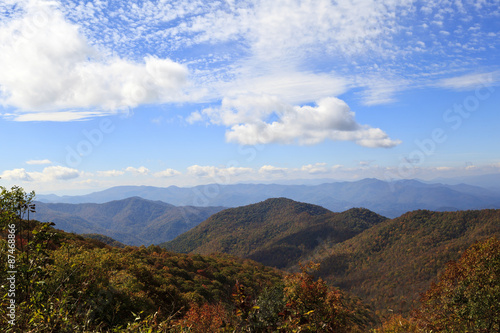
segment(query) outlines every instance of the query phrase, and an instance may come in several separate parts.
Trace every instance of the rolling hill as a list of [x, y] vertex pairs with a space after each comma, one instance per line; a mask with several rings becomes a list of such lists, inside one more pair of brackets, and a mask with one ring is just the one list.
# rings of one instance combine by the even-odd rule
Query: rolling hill
[[430, 184], [414, 180], [402, 180], [389, 182], [376, 179], [364, 179], [359, 181], [349, 182], [336, 182], [317, 185], [240, 184], [231, 185], [211, 184], [187, 188], [172, 186], [164, 188], [148, 186], [120, 186], [82, 196], [70, 196], [38, 195], [38, 200], [45, 202], [60, 203], [103, 203], [135, 196], [150, 200], [158, 200], [178, 206], [213, 206], [236, 207], [257, 203], [270, 198], [283, 197], [302, 202], [319, 205], [335, 212], [341, 212], [354, 207], [363, 207], [382, 215], [393, 218], [412, 210], [423, 209], [438, 211], [451, 211], [471, 209], [500, 208], [500, 192], [490, 190], [480, 187], [463, 184], [449, 185], [437, 183]]
[[43, 222], [54, 222], [57, 228], [69, 232], [84, 234], [100, 234], [108, 236], [128, 245], [147, 245], [161, 243], [172, 239], [195, 226], [223, 208], [219, 207], [178, 207], [159, 201], [151, 201], [136, 197], [114, 201], [102, 204], [55, 204], [36, 202], [37, 212], [32, 217]]
[[334, 285], [355, 294], [385, 313], [392, 312], [406, 312], [410, 310], [420, 294], [426, 290], [447, 262], [458, 259], [463, 251], [476, 242], [494, 236], [500, 239], [500, 210], [480, 210], [453, 212], [436, 212], [421, 210], [407, 213], [397, 218], [384, 221], [341, 243], [328, 241], [320, 245], [315, 253], [307, 259], [321, 264], [320, 276]]
[[322, 241], [325, 234], [329, 236], [330, 241], [341, 242], [385, 220], [385, 218], [366, 209], [352, 209], [342, 213], [334, 213], [319, 206], [298, 202], [284, 198], [267, 199], [259, 203], [241, 207], [228, 209], [215, 214], [194, 228], [171, 241], [160, 245], [168, 250], [178, 252], [208, 254], [215, 252], [226, 253], [245, 258], [249, 258], [270, 266], [285, 268], [296, 263], [300, 258], [312, 252]]
[[370, 304], [377, 310], [385, 314], [392, 312], [408, 313], [421, 293], [425, 291], [449, 261], [458, 259], [463, 251], [476, 242], [494, 236], [500, 238], [500, 210], [476, 210], [453, 212], [437, 212], [425, 210], [412, 211], [394, 219], [386, 219], [368, 210], [356, 208], [342, 213], [333, 213], [321, 207], [281, 198], [267, 200], [260, 203], [221, 211], [191, 230], [160, 246], [173, 251], [206, 254], [221, 252], [255, 260], [264, 264], [292, 271], [298, 270], [298, 262], [313, 262], [321, 264], [318, 275], [336, 287], [349, 291]]

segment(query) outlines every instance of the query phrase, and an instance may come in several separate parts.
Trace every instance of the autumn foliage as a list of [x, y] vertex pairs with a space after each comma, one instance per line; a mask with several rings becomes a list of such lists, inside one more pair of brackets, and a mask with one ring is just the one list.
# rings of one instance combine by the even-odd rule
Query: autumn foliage
[[[253, 261], [222, 254], [207, 256], [169, 252], [157, 246], [120, 248], [110, 246], [94, 238], [88, 238], [54, 229], [50, 224], [23, 219], [23, 214], [30, 206], [32, 197], [17, 187], [12, 191], [4, 190], [1, 209], [0, 256], [6, 259], [7, 243], [6, 225], [16, 224], [16, 268], [18, 272], [16, 319], [15, 325], [7, 324], [7, 308], [6, 285], [2, 285], [0, 304], [1, 332], [238, 332], [274, 332], [278, 331], [329, 332], [335, 328], [338, 332], [349, 331], [358, 325], [348, 318], [355, 318], [359, 311], [355, 308], [362, 303], [344, 302], [347, 296], [337, 290], [329, 288], [322, 280], [317, 280], [305, 270], [285, 277], [281, 272]], [[7, 260], [2, 260], [0, 274], [2, 282], [7, 278]]]
[[438, 332], [453, 333], [466, 332], [470, 333], [493, 332], [500, 332], [500, 241], [494, 237], [484, 241], [476, 243], [463, 253], [459, 260], [450, 262], [439, 278], [422, 296], [417, 310], [408, 318], [397, 315], [390, 317], [377, 332], [383, 333], [424, 332]]
[[[387, 333], [446, 332], [500, 332], [500, 241], [495, 238], [482, 239], [463, 252], [460, 258], [445, 265], [437, 281], [425, 292], [411, 315], [397, 314], [389, 317], [381, 324], [379, 317], [359, 299], [339, 288], [333, 287], [318, 276], [322, 268], [313, 263], [299, 266], [298, 270], [288, 274], [252, 261], [225, 254], [201, 255], [170, 252], [158, 246], [121, 248], [108, 245], [112, 240], [106, 239], [106, 243], [98, 237], [87, 238], [55, 229], [51, 224], [28, 220], [28, 215], [34, 208], [32, 204], [33, 195], [24, 193], [19, 187], [9, 191], [1, 187], [0, 204], [0, 258], [7, 258], [7, 254], [15, 255], [16, 283], [16, 325], [9, 325], [7, 307], [9, 300], [6, 283], [9, 262], [3, 259], [0, 263], [0, 332], [263, 332], [324, 332], [347, 333], [374, 332]], [[429, 224], [428, 231], [436, 224], [441, 227], [441, 231], [414, 241], [425, 242], [448, 235], [449, 240], [454, 239], [454, 234], [462, 235], [464, 230], [477, 230], [466, 225], [474, 223], [481, 228], [481, 235], [496, 228], [496, 220], [492, 218], [490, 224], [479, 225], [480, 216], [497, 217], [497, 212], [487, 211], [482, 213], [468, 212], [453, 215], [465, 218], [463, 223], [441, 224], [436, 213], [426, 212], [408, 214], [387, 225], [391, 228], [406, 228], [425, 223]], [[377, 256], [376, 248], [383, 248], [385, 243], [403, 244], [387, 226], [375, 226], [380, 237], [364, 239], [366, 247], [373, 250], [370, 256], [368, 251], [362, 252], [367, 268]], [[15, 250], [8, 245], [9, 233], [15, 223]], [[363, 284], [374, 283], [370, 279], [364, 278]], [[331, 262], [341, 269], [340, 261]]]
[[425, 329], [441, 332], [500, 332], [500, 241], [494, 238], [473, 245], [466, 251], [458, 261], [449, 263], [446, 269], [437, 282], [423, 295], [420, 308], [417, 315], [420, 323]]

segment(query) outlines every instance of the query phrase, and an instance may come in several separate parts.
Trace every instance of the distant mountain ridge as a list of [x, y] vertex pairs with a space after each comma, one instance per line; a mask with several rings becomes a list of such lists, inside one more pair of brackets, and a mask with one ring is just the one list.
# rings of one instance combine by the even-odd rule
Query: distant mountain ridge
[[127, 199], [112, 201], [101, 204], [92, 203], [80, 204], [50, 203], [36, 202], [36, 212], [32, 217], [43, 222], [54, 222], [57, 228], [69, 232], [73, 232], [81, 234], [100, 234], [111, 237], [127, 245], [147, 245], [161, 243], [174, 238], [180, 234], [190, 229], [206, 219], [213, 214], [219, 212], [224, 207], [193, 207], [187, 206], [179, 207], [159, 201], [152, 201], [137, 197], [132, 197]]
[[186, 188], [172, 186], [164, 188], [149, 186], [120, 186], [82, 196], [70, 196], [38, 195], [37, 199], [43, 202], [76, 203], [103, 203], [135, 196], [150, 200], [159, 200], [177, 206], [214, 206], [237, 207], [255, 203], [271, 198], [285, 197], [298, 201], [322, 206], [332, 211], [339, 212], [356, 207], [363, 207], [387, 217], [397, 217], [409, 211], [420, 209], [426, 209], [436, 211], [448, 211], [491, 208], [500, 208], [500, 193], [480, 187], [463, 184], [453, 185], [424, 183], [416, 180], [401, 180], [389, 182], [369, 178], [358, 181], [326, 183], [318, 185], [241, 184], [227, 185], [212, 184]]
[[437, 178], [432, 181], [434, 183], [440, 183], [454, 185], [461, 184], [465, 184], [482, 187], [488, 189], [496, 191], [500, 191], [500, 174], [484, 174], [482, 175], [468, 176], [449, 178]]

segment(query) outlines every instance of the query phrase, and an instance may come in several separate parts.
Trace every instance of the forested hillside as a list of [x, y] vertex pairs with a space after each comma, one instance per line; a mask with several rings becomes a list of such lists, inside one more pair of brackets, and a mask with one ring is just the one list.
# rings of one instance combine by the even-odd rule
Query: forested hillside
[[[222, 254], [206, 256], [168, 252], [157, 246], [119, 248], [110, 246], [98, 240], [64, 232], [53, 228], [53, 224], [21, 219], [34, 210], [30, 197], [16, 187], [11, 193], [3, 189], [0, 198], [0, 257], [10, 260], [1, 260], [0, 280], [15, 278], [15, 283], [10, 280], [10, 288], [16, 292], [2, 292], [0, 306], [0, 327], [3, 332], [214, 332], [278, 331], [331, 332], [361, 332], [378, 323], [375, 315], [358, 300], [337, 289], [328, 287], [322, 280], [316, 280], [309, 272], [314, 271], [314, 266], [304, 267], [300, 273], [288, 275], [253, 261]], [[14, 310], [9, 309], [10, 304], [15, 304]]]
[[151, 201], [136, 197], [99, 204], [88, 203], [84, 204], [50, 204], [37, 202], [37, 210], [33, 217], [44, 222], [55, 222], [58, 228], [68, 232], [83, 233], [99, 233], [113, 238], [125, 244], [138, 246], [143, 245], [157, 244], [172, 239], [195, 226], [223, 208], [219, 207], [178, 207], [159, 201]]
[[351, 292], [372, 304], [375, 308], [384, 312], [401, 312], [406, 313], [412, 308], [420, 293], [425, 291], [448, 261], [458, 259], [466, 249], [476, 242], [494, 236], [500, 238], [500, 210], [480, 210], [478, 211], [443, 212], [419, 211], [410, 212], [398, 218], [385, 221], [362, 233], [341, 243], [327, 242], [321, 246], [319, 251], [308, 259], [321, 264], [319, 275], [334, 285]]
[[500, 210], [488, 210], [449, 212], [416, 211], [407, 213], [398, 218], [389, 220], [365, 209], [352, 209], [343, 213], [333, 213], [320, 207], [281, 198], [267, 200], [262, 203], [221, 211], [191, 230], [171, 241], [161, 245], [170, 250], [205, 254], [214, 253], [228, 253], [241, 257], [253, 259], [264, 264], [293, 271], [298, 269], [298, 262], [314, 262], [320, 264], [319, 275], [333, 285], [349, 291], [365, 300], [377, 310], [385, 314], [393, 312], [408, 313], [413, 307], [420, 294], [426, 290], [448, 261], [458, 259], [462, 252], [475, 242], [493, 236], [500, 237]]
[[296, 264], [300, 259], [312, 252], [328, 237], [331, 242], [341, 242], [385, 220], [385, 218], [366, 209], [352, 209], [342, 213], [334, 213], [319, 206], [298, 202], [284, 198], [277, 198], [264, 201], [256, 204], [224, 210], [212, 216], [201, 224], [171, 241], [160, 245], [169, 250], [186, 253], [190, 252], [203, 254], [218, 253], [226, 253], [245, 258], [251, 258], [266, 265], [283, 268]]

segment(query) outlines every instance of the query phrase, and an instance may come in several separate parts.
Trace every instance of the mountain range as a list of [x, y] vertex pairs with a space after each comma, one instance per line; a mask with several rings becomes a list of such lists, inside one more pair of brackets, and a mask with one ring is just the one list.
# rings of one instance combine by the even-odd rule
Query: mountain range
[[412, 309], [413, 304], [435, 279], [449, 261], [458, 259], [463, 251], [476, 242], [494, 236], [500, 239], [500, 210], [489, 209], [452, 212], [436, 212], [425, 210], [409, 212], [395, 219], [388, 219], [366, 209], [355, 208], [341, 213], [334, 213], [318, 206], [296, 202], [288, 199], [277, 198], [246, 206], [221, 211], [187, 232], [170, 241], [160, 245], [170, 251], [201, 254], [224, 253], [252, 259], [264, 264], [292, 271], [297, 270], [299, 263], [313, 262], [321, 264], [318, 275], [331, 284], [356, 295], [382, 313], [388, 314], [392, 311], [407, 313]]
[[214, 184], [202, 185], [189, 188], [184, 188], [173, 186], [168, 187], [136, 186], [123, 186], [113, 187], [102, 191], [80, 196], [37, 195], [37, 199], [42, 202], [49, 203], [103, 203], [115, 200], [120, 200], [135, 196], [154, 201], [161, 201], [177, 206], [190, 206], [203, 207], [214, 206], [237, 207], [255, 203], [271, 198], [283, 197], [302, 202], [319, 205], [335, 212], [341, 212], [354, 207], [363, 207], [382, 215], [392, 218], [399, 216], [409, 211], [420, 209], [426, 209], [436, 211], [451, 211], [473, 209], [500, 208], [500, 192], [481, 187], [464, 184], [451, 185], [439, 183], [426, 183], [415, 180], [384, 181], [376, 179], [364, 179], [359, 181], [326, 183], [318, 185], [241, 184], [228, 185]]
[[[70, 304], [69, 310], [74, 311], [74, 301], [94, 302], [97, 294], [109, 307], [97, 307], [96, 315], [106, 318], [118, 315], [122, 326], [138, 317], [134, 314], [144, 310], [152, 316], [142, 323], [153, 322], [157, 316], [162, 320], [159, 308], [170, 309], [166, 316], [196, 302], [204, 303], [203, 308], [194, 307], [193, 314], [206, 313], [207, 318], [231, 314], [248, 318], [259, 315], [265, 328], [283, 318], [282, 322], [308, 322], [314, 313], [323, 313], [317, 320], [321, 325], [325, 309], [339, 315], [361, 325], [349, 332], [366, 332], [392, 314], [398, 314], [387, 322], [406, 320], [399, 314], [407, 315], [419, 307], [418, 298], [434, 281], [458, 267], [448, 263], [461, 257], [474, 244], [491, 244], [492, 251], [478, 253], [480, 261], [492, 269], [481, 266], [480, 272], [493, 272], [481, 277], [492, 283], [488, 294], [480, 295], [479, 301], [486, 310], [497, 304], [498, 284], [495, 254], [500, 236], [500, 210], [491, 209], [445, 212], [418, 210], [406, 213], [394, 219], [388, 219], [365, 208], [352, 208], [339, 214], [322, 207], [285, 198], [271, 198], [258, 203], [235, 208], [214, 207], [210, 208], [177, 207], [161, 202], [133, 197], [103, 204], [37, 204], [38, 211], [60, 219], [75, 217], [66, 226], [87, 229], [97, 226], [107, 231], [130, 234], [133, 240], [141, 241], [146, 237], [144, 229], [158, 233], [170, 227], [168, 221], [175, 220], [174, 225], [189, 224], [185, 217], [193, 216], [192, 228], [160, 246], [118, 248], [124, 246], [109, 237], [93, 234], [84, 237], [52, 229], [50, 225], [32, 221], [17, 221], [22, 232], [20, 244], [29, 244], [34, 262], [42, 274], [33, 276], [29, 285], [38, 288], [37, 297], [45, 297], [37, 311], [44, 311], [45, 305]], [[52, 313], [62, 316], [57, 323], [66, 323], [66, 310], [46, 312], [43, 320]], [[85, 312], [71, 315], [73, 327], [84, 319]], [[318, 305], [311, 310], [301, 308], [303, 300]], [[63, 303], [53, 297], [62, 287]], [[469, 304], [462, 298], [453, 298], [450, 302]], [[33, 264], [20, 261], [23, 271]], [[467, 275], [460, 287], [469, 285], [470, 280]], [[211, 215], [202, 222], [196, 222], [203, 214]], [[0, 235], [0, 240], [6, 243], [6, 235]], [[297, 308], [303, 314], [297, 321]], [[255, 262], [283, 269], [280, 271]], [[207, 313], [211, 304], [218, 307]], [[61, 285], [61, 277], [69, 282]], [[399, 331], [409, 332], [401, 325]], [[37, 283], [41, 276], [45, 283]], [[204, 325], [200, 332], [208, 331]], [[186, 313], [183, 320], [191, 317]]]
[[325, 235], [331, 235], [335, 242], [342, 242], [387, 219], [366, 209], [354, 208], [342, 213], [334, 213], [320, 206], [297, 202], [286, 198], [273, 198], [259, 203], [241, 207], [227, 209], [213, 215], [205, 221], [171, 241], [159, 245], [171, 251], [185, 253], [191, 252], [200, 254], [225, 253], [258, 261], [265, 265], [280, 268], [286, 268], [297, 263], [300, 259], [309, 254], [318, 246]]
[[33, 215], [34, 219], [44, 222], [54, 222], [57, 228], [69, 232], [73, 232], [81, 234], [101, 234], [112, 238], [127, 245], [145, 245], [156, 244], [170, 240], [184, 232], [189, 230], [215, 213], [219, 212], [224, 207], [194, 207], [188, 206], [178, 207], [159, 201], [153, 201], [135, 197], [113, 201], [101, 204], [90, 203], [80, 204], [48, 203], [36, 202], [36, 211]]
[[[448, 261], [458, 259], [463, 251], [475, 242], [493, 236], [500, 238], [500, 210], [492, 209], [441, 212], [425, 210], [416, 210], [391, 219], [364, 208], [350, 208], [342, 212], [334, 212], [321, 206], [289, 199], [284, 197], [267, 199], [260, 202], [233, 208], [213, 207], [174, 206], [161, 201], [146, 200], [137, 196], [101, 204], [54, 204], [38, 202], [34, 219], [55, 222], [57, 228], [78, 233], [103, 234], [127, 245], [157, 244], [171, 251], [196, 254], [224, 253], [257, 261], [263, 264], [293, 272], [297, 270], [299, 263], [316, 262], [321, 265], [317, 274], [330, 283], [359, 297], [373, 306], [376, 310], [386, 314], [392, 311], [408, 313], [419, 296], [441, 272]], [[462, 201], [475, 196], [477, 205], [487, 205], [480, 198], [485, 195], [480, 188], [465, 185], [445, 186], [410, 181], [392, 184], [394, 192], [400, 194], [399, 203], [404, 202], [417, 193], [437, 196], [452, 193], [454, 201], [461, 197], [455, 193], [462, 193]], [[373, 196], [368, 191], [382, 185], [379, 181], [366, 180], [354, 183], [359, 189], [353, 188], [353, 184], [343, 183], [353, 192], [343, 191], [346, 197], [354, 197], [355, 193], [364, 201]], [[389, 203], [394, 199], [384, 192]], [[433, 198], [422, 198], [422, 202], [428, 202]], [[360, 188], [367, 191], [363, 197]], [[93, 239], [103, 238], [92, 234]], [[109, 244], [114, 240], [103, 239]], [[334, 187], [340, 184], [324, 184]], [[313, 198], [314, 192], [307, 192]]]

